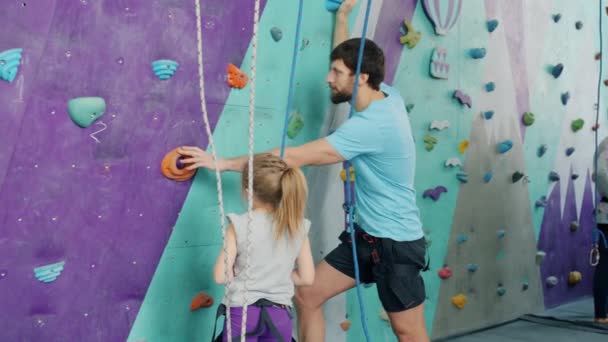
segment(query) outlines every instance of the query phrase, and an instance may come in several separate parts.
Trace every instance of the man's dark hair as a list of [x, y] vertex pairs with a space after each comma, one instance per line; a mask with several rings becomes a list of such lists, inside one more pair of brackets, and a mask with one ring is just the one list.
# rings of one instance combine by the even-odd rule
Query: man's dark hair
[[[361, 67], [361, 74], [368, 74], [368, 84], [372, 89], [379, 90], [380, 83], [384, 80], [384, 65], [385, 61], [384, 54], [381, 48], [371, 40], [365, 38], [365, 43]], [[356, 72], [359, 51], [361, 40], [361, 38], [353, 38], [348, 40], [347, 40], [335, 47], [330, 56], [331, 62], [338, 60], [342, 60], [347, 67], [354, 73]]]

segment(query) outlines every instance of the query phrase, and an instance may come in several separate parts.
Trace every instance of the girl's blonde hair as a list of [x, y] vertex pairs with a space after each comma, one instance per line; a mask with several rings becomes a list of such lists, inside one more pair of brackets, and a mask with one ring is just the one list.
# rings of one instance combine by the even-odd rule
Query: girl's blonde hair
[[[275, 233], [275, 239], [279, 239], [287, 233], [289, 238], [293, 238], [300, 228], [304, 219], [304, 214], [308, 193], [307, 183], [302, 171], [298, 168], [289, 167], [282, 159], [269, 153], [255, 155], [253, 162], [253, 191], [255, 198], [263, 202], [271, 205], [273, 209], [273, 217], [276, 228]], [[248, 174], [249, 166], [246, 162], [242, 175], [242, 188], [247, 190], [248, 184]]]

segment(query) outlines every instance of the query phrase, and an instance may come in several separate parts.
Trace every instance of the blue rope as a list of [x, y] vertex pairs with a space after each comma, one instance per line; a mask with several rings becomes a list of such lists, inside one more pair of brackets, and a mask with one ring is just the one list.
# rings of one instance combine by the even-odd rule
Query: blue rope
[[297, 60], [298, 48], [300, 38], [301, 26], [303, 7], [303, 0], [300, 0], [297, 20], [296, 35], [294, 45], [291, 70], [289, 86], [289, 91], [287, 103], [285, 113], [284, 126], [282, 136], [282, 140], [280, 154], [280, 158], [283, 159], [284, 155], [286, 139], [287, 131], [288, 127], [289, 115], [291, 108], [294, 91], [293, 86], [295, 75], [296, 64]]
[[[365, 336], [367, 342], [371, 341], [367, 325], [367, 321], [365, 313], [365, 307], [362, 298], [360, 283], [360, 275], [358, 261], [354, 223], [354, 217], [355, 205], [351, 199], [351, 188], [350, 161], [344, 161], [344, 167], [346, 174], [346, 182], [345, 186], [346, 190], [346, 206], [351, 239], [355, 275], [357, 296], [358, 298], [360, 310], [360, 317]], [[358, 85], [365, 43], [365, 39], [367, 30], [372, 0], [368, 0], [365, 17], [358, 57], [353, 92], [351, 102], [351, 107], [349, 115], [349, 119], [354, 114], [357, 95]]]
[[[600, 201], [598, 197], [597, 173], [598, 167], [598, 145], [599, 115], [601, 96], [601, 85], [602, 79], [603, 59], [604, 59], [603, 52], [603, 30], [602, 23], [603, 11], [602, 0], [599, 0], [599, 28], [600, 50], [600, 68], [598, 76], [597, 95], [596, 120], [595, 119], [596, 128], [594, 132], [595, 147], [594, 166], [594, 173], [595, 177], [594, 186], [595, 206], [597, 209], [597, 205]], [[594, 245], [597, 246], [599, 242], [599, 237], [601, 233], [596, 226], [592, 233]], [[608, 247], [605, 236], [604, 237], [604, 243], [606, 247]]]

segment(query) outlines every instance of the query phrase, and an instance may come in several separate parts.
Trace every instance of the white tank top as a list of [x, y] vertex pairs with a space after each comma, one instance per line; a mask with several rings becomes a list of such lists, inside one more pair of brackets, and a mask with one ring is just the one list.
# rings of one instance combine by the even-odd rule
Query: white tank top
[[303, 242], [308, 235], [310, 221], [305, 219], [302, 227], [296, 236], [291, 239], [286, 235], [276, 241], [274, 235], [275, 230], [272, 215], [254, 210], [249, 239], [251, 243], [247, 254], [247, 226], [248, 218], [246, 213], [240, 215], [228, 213], [227, 217], [234, 227], [237, 240], [237, 254], [234, 266], [235, 277], [226, 291], [223, 303], [232, 307], [245, 305], [245, 266], [248, 262], [248, 278], [246, 282], [246, 304], [250, 305], [261, 299], [266, 299], [279, 304], [292, 305], [292, 298], [294, 294], [294, 285], [291, 275], [295, 267], [295, 261], [300, 252]]

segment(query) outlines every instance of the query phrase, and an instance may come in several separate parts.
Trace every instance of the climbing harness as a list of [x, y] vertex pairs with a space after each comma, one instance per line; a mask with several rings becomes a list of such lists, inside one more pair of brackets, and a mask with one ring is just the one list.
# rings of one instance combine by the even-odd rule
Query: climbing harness
[[[366, 340], [371, 341], [367, 325], [366, 313], [364, 304], [362, 298], [360, 276], [355, 235], [354, 221], [356, 205], [352, 199], [351, 194], [354, 190], [351, 181], [353, 176], [349, 171], [351, 166], [349, 161], [344, 161], [343, 166], [346, 174], [345, 193], [346, 200], [344, 204], [345, 216], [345, 225], [347, 225], [351, 236], [351, 241], [353, 257], [356, 285], [356, 289], [360, 310], [360, 317]], [[350, 111], [349, 118], [354, 114], [359, 80], [367, 30], [371, 8], [372, 0], [368, 0], [367, 5], [358, 56]]]

